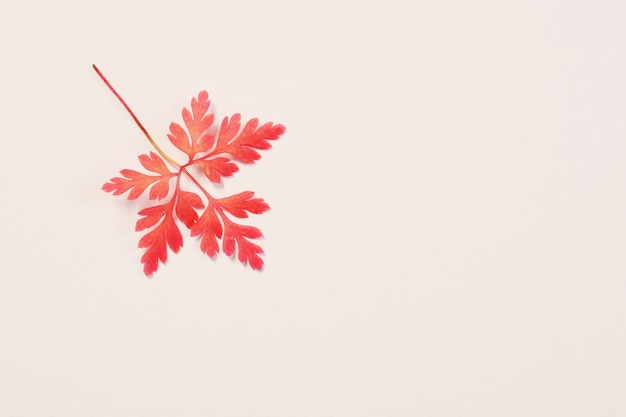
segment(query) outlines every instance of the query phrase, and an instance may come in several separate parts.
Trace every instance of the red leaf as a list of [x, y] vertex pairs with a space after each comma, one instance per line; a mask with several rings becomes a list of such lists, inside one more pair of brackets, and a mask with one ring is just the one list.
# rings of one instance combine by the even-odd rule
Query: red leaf
[[129, 201], [137, 198], [152, 184], [154, 184], [150, 190], [149, 197], [152, 200], [161, 200], [166, 197], [169, 191], [169, 180], [175, 175], [168, 170], [163, 160], [155, 154], [151, 152], [150, 156], [146, 155], [140, 155], [139, 160], [145, 168], [161, 174], [154, 176], [144, 174], [134, 170], [124, 169], [120, 171], [123, 177], [115, 177], [111, 179], [109, 183], [105, 183], [102, 188], [106, 192], [111, 192], [116, 196], [130, 190], [128, 197]]
[[247, 211], [248, 212], [256, 214], [261, 214], [269, 209], [269, 205], [261, 198], [252, 198], [255, 192], [247, 191], [235, 195], [217, 200], [222, 208], [223, 208], [235, 216], [240, 218], [244, 218], [248, 217]]
[[183, 108], [182, 114], [183, 120], [188, 131], [189, 137], [185, 131], [178, 123], [170, 123], [170, 133], [168, 137], [172, 143], [179, 149], [188, 155], [190, 159], [196, 154], [209, 151], [214, 144], [215, 136], [208, 133], [207, 131], [211, 126], [214, 120], [214, 114], [207, 114], [210, 107], [210, 103], [207, 91], [201, 91], [197, 98], [193, 98], [191, 102], [191, 111], [187, 108]]
[[194, 208], [203, 208], [204, 204], [201, 199], [197, 194], [190, 192], [178, 190], [177, 194], [176, 215], [189, 229], [197, 222], [198, 215]]
[[243, 129], [239, 134], [241, 117], [237, 112], [231, 118], [225, 117], [222, 121], [215, 148], [209, 154], [191, 161], [191, 163], [199, 164], [209, 180], [215, 183], [220, 183], [222, 177], [231, 175], [239, 169], [230, 159], [233, 158], [243, 163], [251, 163], [257, 160], [262, 156], [255, 150], [265, 150], [271, 148], [270, 140], [277, 140], [285, 131], [284, 125], [267, 123], [258, 128], [258, 119], [254, 118], [247, 122]]
[[253, 149], [264, 150], [271, 148], [271, 144], [268, 140], [276, 140], [284, 133], [285, 129], [283, 125], [274, 125], [271, 123], [266, 123], [257, 129], [258, 119], [254, 118], [249, 121], [238, 136], [228, 144], [224, 151], [230, 154], [235, 158], [244, 163], [252, 163], [260, 158], [260, 154]]
[[[144, 273], [148, 276], [157, 271], [159, 262], [164, 263], [167, 261], [167, 245], [174, 253], [178, 253], [183, 244], [181, 233], [176, 224], [172, 215], [172, 200], [170, 203], [142, 210], [139, 214], [146, 216], [146, 218], [137, 222], [136, 229], [141, 230], [151, 223], [154, 224], [162, 218], [163, 219], [160, 224], [141, 238], [138, 245], [141, 248], [147, 248], [140, 261], [144, 264]], [[140, 225], [142, 220], [146, 221]]]
[[170, 132], [172, 133], [167, 135], [171, 143], [179, 149], [185, 153], [191, 158], [193, 155], [191, 145], [188, 138], [187, 134], [183, 128], [179, 124], [175, 123], [170, 123]]
[[[144, 273], [149, 276], [158, 270], [159, 263], [167, 262], [168, 248], [176, 254], [183, 245], [182, 235], [176, 221], [180, 220], [190, 231], [192, 237], [200, 236], [200, 249], [212, 258], [219, 252], [219, 240], [221, 239], [223, 252], [230, 257], [236, 254], [241, 263], [250, 265], [252, 269], [259, 270], [263, 268], [262, 248], [249, 240], [262, 237], [261, 231], [256, 227], [236, 224], [225, 213], [241, 218], [248, 217], [248, 213], [261, 214], [270, 208], [262, 198], [254, 198], [254, 192], [248, 191], [219, 199], [212, 196], [186, 167], [197, 163], [212, 183], [220, 183], [223, 177], [231, 176], [240, 169], [234, 160], [244, 163], [252, 163], [260, 158], [259, 150], [268, 150], [271, 146], [270, 141], [276, 139], [285, 132], [284, 126], [267, 123], [259, 127], [257, 118], [250, 119], [241, 130], [241, 116], [237, 113], [230, 118], [224, 118], [216, 135], [209, 132], [214, 122], [214, 115], [209, 113], [210, 103], [207, 91], [202, 91], [192, 100], [190, 109], [183, 107], [182, 118], [187, 131], [178, 123], [171, 123], [168, 137], [172, 144], [187, 155], [190, 159], [186, 164], [180, 164], [162, 152], [128, 106], [98, 69], [94, 66], [97, 73], [121, 102], [142, 131], [162, 156], [152, 152], [148, 155], [140, 155], [139, 160], [145, 169], [158, 175], [148, 175], [137, 171], [126, 169], [120, 171], [122, 177], [115, 177], [103, 185], [103, 190], [117, 195], [128, 192], [128, 199], [136, 199], [150, 187], [149, 199], [160, 200], [170, 197], [165, 203], [145, 208], [138, 213], [140, 217], [135, 226], [137, 232], [147, 231], [137, 245], [146, 250], [141, 258]], [[205, 207], [204, 203], [198, 194], [180, 189], [180, 180], [183, 175], [188, 176], [207, 198], [208, 206], [200, 216], [197, 210]], [[176, 188], [170, 196], [169, 184], [172, 177], [177, 177]], [[169, 171], [163, 158], [179, 169], [174, 173]]]
[[149, 156], [144, 154], [140, 155], [139, 159], [142, 165], [148, 170], [157, 173], [159, 173], [164, 176], [169, 175], [171, 176], [172, 174], [168, 169], [166, 165], [164, 160], [158, 155], [151, 151]]
[[261, 237], [262, 235], [259, 229], [251, 226], [239, 225], [231, 222], [226, 225], [222, 247], [224, 253], [228, 256], [232, 256], [235, 252], [235, 242], [237, 247], [237, 257], [242, 264], [248, 264], [254, 270], [262, 270], [264, 263], [259, 255], [263, 253], [262, 248], [246, 239], [247, 238], [255, 239]]
[[146, 208], [137, 213], [141, 216], [145, 217], [137, 221], [135, 229], [137, 231], [141, 231], [151, 227], [158, 223], [167, 213], [170, 203], [163, 205], [158, 205]]
[[224, 148], [238, 132], [240, 128], [240, 124], [241, 116], [238, 112], [231, 117], [231, 119], [225, 117], [222, 122], [220, 130], [218, 136], [218, 148]]
[[222, 237], [222, 226], [213, 208], [209, 207], [191, 229], [191, 236], [202, 236], [200, 244], [200, 249], [210, 257], [214, 257], [219, 251], [219, 247], [217, 241], [217, 239]]
[[207, 91], [201, 91], [197, 98], [193, 98], [191, 104], [191, 111], [184, 107], [182, 114], [186, 127], [190, 134], [192, 146], [192, 153], [195, 154], [202, 152], [207, 152], [213, 145], [215, 137], [206, 133], [213, 123], [214, 118], [214, 114], [206, 114], [210, 107], [210, 103]]
[[217, 157], [217, 158], [205, 160], [198, 160], [197, 164], [199, 164], [207, 177], [211, 182], [216, 183], [221, 183], [221, 177], [227, 177], [232, 176], [234, 172], [238, 172], [239, 168], [236, 164], [232, 163], [228, 158], [222, 157]]

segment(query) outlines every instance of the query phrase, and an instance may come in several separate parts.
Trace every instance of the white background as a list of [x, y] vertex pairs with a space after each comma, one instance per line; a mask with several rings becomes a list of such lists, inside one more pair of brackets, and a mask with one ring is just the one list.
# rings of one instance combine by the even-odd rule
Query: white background
[[[274, 417], [371, 416], [626, 416], [626, 3], [622, 1], [406, 1], [105, 1], [4, 2], [0, 9], [1, 204], [0, 209], [0, 416], [270, 416]], [[287, 132], [258, 163], [225, 182], [224, 192], [256, 191], [273, 210], [248, 222], [263, 229], [266, 269], [260, 274], [221, 256], [214, 263], [199, 251], [198, 242], [185, 235], [185, 247], [150, 279], [143, 277], [134, 226], [141, 204], [103, 193], [99, 187], [123, 168], [140, 169], [136, 156], [151, 150], [147, 141], [89, 66], [96, 62], [131, 105], [153, 136], [169, 151], [166, 134], [170, 121], [180, 122], [180, 110], [202, 89], [208, 90], [218, 119], [236, 112], [287, 125]]]

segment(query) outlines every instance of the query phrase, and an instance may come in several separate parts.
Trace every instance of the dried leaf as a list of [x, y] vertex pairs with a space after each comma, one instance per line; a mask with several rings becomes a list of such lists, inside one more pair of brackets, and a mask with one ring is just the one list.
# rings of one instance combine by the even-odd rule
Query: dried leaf
[[[153, 140], [131, 110], [98, 69], [94, 66], [95, 70], [128, 111], [147, 138], [160, 154], [139, 155], [139, 160], [145, 169], [158, 175], [150, 175], [128, 169], [120, 170], [122, 177], [115, 177], [103, 185], [103, 190], [118, 195], [128, 192], [128, 199], [136, 199], [150, 187], [149, 200], [165, 200], [165, 203], [145, 208], [138, 213], [141, 217], [134, 228], [139, 232], [148, 230], [140, 240], [138, 246], [145, 249], [141, 261], [144, 266], [144, 273], [149, 276], [157, 271], [159, 263], [167, 262], [168, 248], [176, 254], [184, 244], [177, 222], [181, 222], [189, 229], [192, 237], [199, 237], [201, 250], [210, 257], [216, 256], [220, 250], [219, 240], [222, 241], [222, 251], [228, 256], [236, 256], [243, 265], [247, 264], [254, 270], [261, 270], [264, 263], [260, 256], [264, 252], [260, 246], [250, 241], [262, 237], [261, 231], [256, 227], [238, 224], [228, 217], [227, 213], [238, 218], [247, 218], [249, 213], [260, 214], [268, 210], [269, 206], [263, 199], [254, 197], [254, 192], [246, 191], [219, 199], [213, 197], [201, 182], [191, 174], [187, 168], [197, 164], [211, 183], [220, 183], [224, 177], [229, 177], [239, 170], [237, 163], [252, 163], [261, 157], [257, 151], [270, 149], [270, 141], [278, 139], [285, 131], [284, 125], [267, 123], [260, 126], [256, 118], [249, 120], [241, 130], [241, 117], [238, 113], [223, 119], [219, 130], [215, 135], [210, 132], [215, 116], [209, 112], [210, 104], [208, 93], [204, 90], [191, 100], [191, 109], [183, 108], [182, 113], [184, 128], [178, 123], [171, 123], [168, 137], [171, 143], [188, 157], [188, 162], [182, 165], [164, 153]], [[201, 195], [180, 188], [181, 176], [187, 176], [199, 189]], [[174, 192], [170, 195], [170, 181], [176, 177]], [[175, 172], [169, 171], [166, 161], [175, 168]]]

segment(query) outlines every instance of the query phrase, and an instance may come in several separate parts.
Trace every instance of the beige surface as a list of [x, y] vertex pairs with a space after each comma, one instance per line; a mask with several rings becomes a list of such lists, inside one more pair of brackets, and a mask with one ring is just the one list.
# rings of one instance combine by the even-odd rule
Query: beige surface
[[[2, 155], [0, 191], [0, 416], [184, 416], [271, 417], [376, 416], [577, 417], [626, 415], [626, 60], [626, 9], [623, 1], [338, 1], [52, 2], [36, 0], [31, 2], [4, 2], [0, 9]], [[133, 227], [139, 206], [101, 192], [100, 185], [123, 168], [140, 168], [135, 156], [151, 148], [89, 66], [96, 62], [132, 106], [154, 137], [167, 148], [165, 134], [170, 121], [180, 121], [180, 109], [201, 89], [208, 89], [218, 117], [238, 112], [285, 124], [288, 132], [258, 164], [225, 183], [225, 192], [253, 190], [270, 203], [272, 211], [251, 221], [265, 232], [266, 269], [261, 275], [223, 258], [211, 263], [187, 236], [183, 250], [150, 281], [142, 275]]]

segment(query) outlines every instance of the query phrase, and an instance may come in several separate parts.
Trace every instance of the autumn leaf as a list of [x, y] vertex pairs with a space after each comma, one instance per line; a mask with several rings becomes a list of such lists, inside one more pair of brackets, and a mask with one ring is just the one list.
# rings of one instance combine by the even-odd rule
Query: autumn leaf
[[138, 198], [150, 185], [154, 184], [150, 190], [150, 200], [160, 200], [166, 197], [169, 191], [169, 181], [175, 174], [170, 172], [167, 168], [164, 161], [157, 155], [150, 151], [150, 155], [140, 155], [139, 159], [142, 165], [148, 170], [160, 174], [158, 175], [147, 175], [134, 170], [124, 169], [120, 171], [123, 177], [115, 177], [111, 179], [109, 183], [105, 183], [102, 188], [106, 192], [111, 192], [115, 195], [122, 194], [129, 190], [128, 200], [132, 200]]
[[222, 248], [224, 253], [229, 256], [234, 255], [237, 250], [237, 256], [240, 262], [244, 264], [248, 263], [253, 270], [261, 270], [265, 262], [258, 255], [263, 253], [261, 247], [249, 241], [248, 239], [256, 239], [262, 237], [261, 231], [257, 228], [250, 226], [239, 225], [231, 222], [228, 222], [225, 228]]
[[262, 199], [258, 198], [252, 198], [255, 194], [249, 190], [229, 197], [219, 199], [218, 201], [220, 206], [235, 216], [240, 218], [244, 218], [248, 217], [247, 211], [248, 212], [256, 214], [260, 214], [269, 209], [269, 205]]
[[144, 273], [149, 276], [157, 270], [159, 262], [164, 263], [167, 261], [167, 245], [174, 253], [178, 253], [183, 244], [182, 236], [173, 216], [174, 200], [172, 199], [169, 203], [148, 208], [140, 211], [138, 214], [145, 217], [137, 222], [136, 229], [138, 231], [142, 230], [154, 224], [159, 223], [156, 227], [143, 236], [138, 243], [139, 248], [147, 248], [140, 261], [144, 264]]
[[225, 157], [215, 157], [217, 158], [199, 160], [196, 162], [202, 169], [209, 180], [214, 183], [221, 183], [223, 177], [229, 177], [239, 170], [238, 166]]
[[225, 117], [222, 122], [215, 149], [201, 159], [206, 159], [213, 156], [225, 154], [243, 163], [248, 164], [260, 159], [260, 154], [254, 149], [261, 150], [266, 150], [271, 148], [270, 140], [277, 140], [285, 131], [285, 127], [279, 124], [275, 125], [269, 122], [258, 128], [258, 119], [254, 118], [247, 122], [240, 133], [241, 122], [241, 118], [240, 114], [235, 114], [231, 118]]
[[191, 230], [191, 237], [201, 236], [200, 247], [202, 251], [212, 258], [216, 256], [219, 251], [218, 239], [222, 237], [223, 230], [222, 225], [213, 207], [208, 207], [200, 218], [194, 225]]
[[[129, 169], [120, 170], [122, 177], [115, 177], [103, 185], [102, 189], [116, 196], [128, 192], [128, 200], [136, 199], [149, 189], [148, 200], [163, 202], [138, 211], [141, 218], [135, 224], [136, 231], [145, 233], [139, 241], [138, 246], [145, 250], [141, 258], [145, 274], [149, 276], [156, 272], [160, 263], [167, 263], [168, 250], [177, 253], [183, 245], [183, 238], [178, 224], [182, 223], [189, 230], [192, 237], [198, 238], [201, 251], [213, 259], [221, 250], [225, 255], [237, 258], [242, 264], [250, 266], [254, 270], [262, 270], [264, 263], [260, 256], [263, 252], [262, 248], [251, 241], [262, 237], [261, 231], [255, 227], [236, 223], [230, 216], [237, 218], [247, 218], [249, 214], [261, 214], [269, 209], [269, 205], [262, 199], [254, 196], [254, 192], [246, 191], [222, 198], [215, 198], [188, 168], [196, 165], [210, 183], [221, 183], [223, 178], [232, 176], [239, 171], [238, 163], [251, 164], [262, 157], [259, 152], [271, 148], [271, 141], [278, 139], [286, 131], [283, 125], [270, 122], [260, 125], [257, 118], [250, 119], [241, 129], [241, 115], [237, 113], [230, 117], [224, 117], [218, 130], [212, 132], [215, 115], [209, 111], [211, 104], [207, 91], [202, 91], [191, 100], [191, 106], [182, 110], [183, 125], [172, 121], [167, 137], [173, 145], [187, 156], [187, 162], [182, 164], [163, 152], [129, 107], [96, 66], [92, 67], [126, 109], [137, 125], [157, 152], [139, 156], [140, 164], [153, 175]], [[181, 177], [187, 177], [198, 189], [199, 193], [181, 189]], [[175, 178], [175, 185], [171, 193], [171, 183]]]
[[187, 227], [191, 229], [198, 219], [198, 215], [195, 209], [199, 209], [204, 208], [204, 204], [199, 196], [195, 193], [178, 190], [177, 194], [176, 215]]

